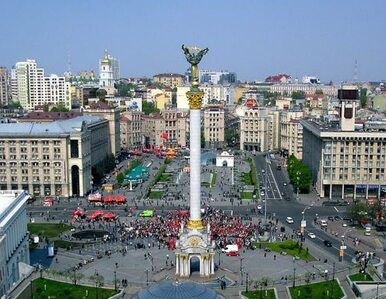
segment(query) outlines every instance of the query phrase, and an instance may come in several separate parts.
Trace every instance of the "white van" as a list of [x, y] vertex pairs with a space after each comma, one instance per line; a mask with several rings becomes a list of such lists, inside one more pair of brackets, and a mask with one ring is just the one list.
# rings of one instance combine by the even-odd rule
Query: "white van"
[[370, 226], [366, 226], [364, 234], [366, 236], [371, 236], [371, 227]]
[[320, 223], [321, 227], [327, 227], [327, 225], [328, 225], [326, 220], [320, 220]]
[[237, 244], [228, 244], [230, 245], [226, 245], [223, 249], [222, 247], [222, 251], [223, 253], [238, 252], [239, 249]]

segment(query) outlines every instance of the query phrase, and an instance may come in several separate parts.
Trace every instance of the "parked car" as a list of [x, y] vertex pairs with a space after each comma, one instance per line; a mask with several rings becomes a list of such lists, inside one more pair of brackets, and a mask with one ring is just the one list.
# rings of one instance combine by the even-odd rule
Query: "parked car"
[[337, 216], [334, 216], [334, 220], [337, 221], [343, 220], [341, 219], [343, 218], [338, 215], [335, 215]]
[[239, 256], [239, 255], [238, 251], [230, 251], [232, 252], [228, 252], [227, 251], [226, 256]]
[[287, 217], [286, 220], [287, 223], [292, 224], [294, 223], [294, 221], [292, 217]]
[[328, 240], [324, 240], [324, 242], [323, 242], [326, 247], [332, 247], [332, 243]]
[[314, 233], [310, 232], [309, 234], [308, 232], [308, 237], [312, 238], [310, 239], [315, 239], [316, 237], [316, 235]]

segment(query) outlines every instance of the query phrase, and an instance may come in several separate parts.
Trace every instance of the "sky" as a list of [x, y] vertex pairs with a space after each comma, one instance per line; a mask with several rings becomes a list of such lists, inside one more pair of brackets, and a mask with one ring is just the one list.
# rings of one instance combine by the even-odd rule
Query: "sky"
[[305, 75], [316, 75], [324, 82], [337, 82], [353, 80], [357, 60], [357, 78], [361, 81], [373, 81], [386, 79], [386, 0], [363, 1], [357, 0], [326, 0], [320, 1], [286, 0], [153, 0], [64, 0], [60, 1], [46, 0], [14, 0], [2, 2], [2, 29], [0, 51], [0, 65], [11, 68], [18, 60], [36, 59], [39, 66], [45, 68], [46, 73], [63, 74], [68, 68], [68, 57], [70, 57], [72, 73], [92, 69], [98, 72], [98, 62], [107, 48], [112, 56], [119, 59], [122, 77], [152, 76], [158, 73], [171, 72], [183, 73], [188, 67], [180, 45], [209, 47], [209, 53], [201, 60], [200, 68], [212, 70], [227, 70], [236, 72], [240, 80], [262, 80], [269, 75], [285, 73], [299, 79]]

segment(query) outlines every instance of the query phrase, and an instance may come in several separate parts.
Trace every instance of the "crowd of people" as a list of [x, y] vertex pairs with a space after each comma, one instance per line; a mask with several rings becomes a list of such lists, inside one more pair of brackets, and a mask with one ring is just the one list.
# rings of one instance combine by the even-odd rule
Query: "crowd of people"
[[[162, 247], [167, 246], [171, 247], [178, 240], [181, 228], [187, 226], [189, 219], [189, 214], [187, 210], [176, 210], [168, 212], [164, 216], [155, 214], [153, 217], [146, 218], [138, 217], [131, 217], [125, 221], [119, 220], [114, 223], [80, 223], [77, 228], [81, 230], [93, 228], [98, 229], [104, 228], [110, 232], [112, 241], [122, 242], [127, 245], [147, 242], [150, 240], [150, 243], [144, 245]], [[229, 244], [237, 244], [241, 247], [248, 247], [252, 245], [251, 241], [257, 240], [259, 234], [263, 230], [267, 229], [261, 222], [257, 223], [252, 223], [251, 218], [231, 214], [231, 215], [224, 213], [224, 211], [207, 206], [202, 217], [205, 228], [209, 222], [211, 238], [218, 247], [222, 248]], [[275, 229], [275, 223], [269, 222], [268, 229]]]

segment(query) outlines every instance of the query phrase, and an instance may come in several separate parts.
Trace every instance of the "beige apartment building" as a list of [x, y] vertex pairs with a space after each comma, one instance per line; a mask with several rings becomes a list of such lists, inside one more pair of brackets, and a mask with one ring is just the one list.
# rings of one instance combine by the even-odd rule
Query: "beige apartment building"
[[84, 196], [91, 190], [92, 184], [91, 167], [104, 159], [109, 151], [108, 143], [109, 135], [108, 121], [96, 116], [81, 116], [71, 119], [46, 123], [30, 123], [0, 124], [0, 190], [14, 190], [23, 189], [36, 196], [57, 196], [68, 197], [74, 195]]
[[224, 137], [224, 108], [219, 105], [212, 105], [207, 107], [203, 111], [204, 131], [205, 147], [210, 148], [218, 148], [223, 146], [225, 138]]
[[280, 111], [263, 107], [250, 108], [244, 107], [244, 112], [240, 119], [240, 149], [243, 150], [264, 152], [265, 151], [270, 151], [279, 149], [280, 145], [280, 126], [279, 122], [280, 118]]
[[129, 112], [121, 113], [120, 122], [120, 133], [121, 149], [130, 150], [135, 150], [142, 149], [143, 145], [143, 141], [142, 118], [143, 113], [138, 111], [133, 111]]
[[326, 123], [309, 120], [300, 121], [303, 127], [303, 160], [311, 169], [314, 185], [321, 198], [336, 199], [350, 199], [354, 200], [367, 199], [380, 199], [385, 197], [386, 186], [385, 175], [386, 141], [386, 132], [373, 129], [360, 131], [355, 131], [355, 112], [358, 105], [357, 99], [358, 97], [357, 90], [339, 90], [339, 96], [341, 100], [340, 113], [340, 126], [337, 128]]
[[161, 74], [158, 74], [152, 77], [154, 82], [163, 84], [166, 87], [174, 88], [183, 84], [184, 80], [184, 76], [180, 74], [172, 73], [165, 73]]
[[280, 116], [280, 145], [281, 149], [286, 151], [289, 155], [293, 155], [297, 158], [301, 160], [303, 152], [303, 128], [300, 122], [304, 115], [303, 111], [281, 111]]
[[110, 107], [107, 103], [100, 101], [91, 104], [80, 111], [85, 115], [91, 115], [98, 116], [107, 120], [108, 120], [109, 131], [108, 134], [109, 136], [108, 141], [110, 149], [110, 153], [115, 156], [119, 155], [121, 146], [120, 141], [120, 112], [118, 108]]
[[160, 113], [148, 115], [144, 115], [142, 119], [143, 121], [143, 131], [145, 139], [145, 147], [159, 147], [161, 146], [169, 148], [175, 148], [180, 146], [185, 147], [186, 145], [187, 123], [187, 113], [176, 110], [165, 110]]

